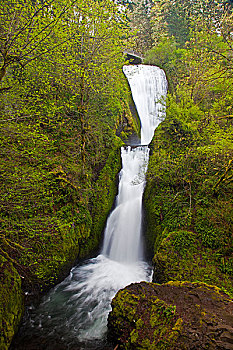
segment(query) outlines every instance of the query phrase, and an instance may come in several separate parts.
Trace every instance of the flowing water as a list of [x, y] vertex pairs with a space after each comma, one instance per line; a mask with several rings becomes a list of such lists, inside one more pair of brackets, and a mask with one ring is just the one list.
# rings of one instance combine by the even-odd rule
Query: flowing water
[[166, 95], [167, 84], [164, 72], [157, 67], [140, 65], [138, 66], [124, 66], [124, 72], [130, 85], [133, 97], [141, 122], [141, 146], [135, 147], [123, 147], [121, 151], [122, 163], [122, 169], [119, 175], [119, 186], [115, 209], [111, 213], [107, 221], [101, 253], [95, 258], [90, 259], [72, 269], [69, 276], [61, 283], [51, 290], [37, 309], [31, 311], [30, 318], [24, 328], [24, 342], [34, 339], [40, 339], [34, 347], [18, 347], [22, 349], [44, 349], [48, 350], [67, 349], [107, 349], [104, 341], [107, 329], [107, 317], [111, 307], [111, 301], [118, 290], [133, 282], [139, 282], [143, 280], [149, 281], [151, 277], [151, 269], [144, 259], [141, 227], [142, 219], [142, 197], [145, 184], [145, 177], [149, 156], [149, 150], [148, 145], [152, 138], [155, 129], [164, 116], [163, 108], [160, 102], [161, 97]]
[[161, 99], [165, 98], [167, 87], [167, 83], [165, 75], [163, 71], [159, 67], [151, 66], [140, 65], [138, 66], [124, 66], [123, 70], [129, 82], [134, 102], [140, 118], [141, 124], [141, 145], [148, 145], [151, 141], [154, 134], [154, 131], [164, 117], [164, 108], [161, 103]]

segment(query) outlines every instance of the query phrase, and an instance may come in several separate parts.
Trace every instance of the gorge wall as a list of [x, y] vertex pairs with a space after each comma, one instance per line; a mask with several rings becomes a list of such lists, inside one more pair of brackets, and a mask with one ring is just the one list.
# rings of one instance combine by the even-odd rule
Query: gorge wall
[[[98, 130], [88, 134], [92, 143], [87, 142], [85, 153], [85, 164], [83, 164], [79, 153], [80, 132], [74, 120], [70, 119], [62, 126], [49, 131], [44, 125], [36, 126], [31, 123], [9, 123], [2, 135], [3, 154], [1, 160], [4, 171], [4, 189], [1, 199], [5, 198], [5, 209], [2, 213], [1, 222], [6, 232], [1, 247], [1, 278], [0, 301], [1, 316], [0, 329], [1, 333], [0, 344], [1, 349], [7, 349], [18, 326], [24, 311], [24, 305], [36, 300], [38, 296], [66, 276], [76, 260], [89, 256], [98, 248], [107, 216], [113, 204], [117, 189], [117, 175], [121, 167], [120, 148], [122, 141], [116, 134], [127, 136], [137, 129], [136, 122], [127, 106], [120, 117], [115, 115], [116, 121], [111, 130], [107, 125], [102, 124], [105, 129], [101, 137]], [[100, 137], [103, 143], [99, 142]]]

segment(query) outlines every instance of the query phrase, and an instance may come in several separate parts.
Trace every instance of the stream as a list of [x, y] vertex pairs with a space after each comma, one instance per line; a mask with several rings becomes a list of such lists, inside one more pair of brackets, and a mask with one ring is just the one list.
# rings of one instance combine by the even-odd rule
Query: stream
[[118, 290], [133, 282], [150, 281], [152, 271], [150, 265], [145, 261], [142, 234], [142, 198], [145, 185], [145, 178], [149, 157], [149, 149], [148, 145], [152, 139], [155, 129], [164, 117], [164, 108], [160, 102], [161, 97], [166, 95], [167, 84], [164, 72], [158, 67], [142, 65], [135, 66], [124, 66], [123, 71], [128, 80], [141, 123], [141, 144], [136, 147], [127, 146], [121, 148], [122, 168], [119, 175], [119, 186], [115, 207], [108, 217], [104, 234], [103, 246], [98, 256], [87, 260], [72, 268], [70, 274], [66, 279], [51, 290], [43, 299], [40, 305], [36, 308], [31, 307], [30, 316], [22, 327], [20, 343], [14, 349], [56, 350], [63, 349], [75, 350], [88, 349], [113, 349], [106, 339], [108, 313], [111, 309], [111, 301]]

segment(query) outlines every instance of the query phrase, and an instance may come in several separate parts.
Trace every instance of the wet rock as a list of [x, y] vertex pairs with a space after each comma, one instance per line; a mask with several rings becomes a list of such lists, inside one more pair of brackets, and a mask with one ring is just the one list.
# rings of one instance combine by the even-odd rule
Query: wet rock
[[0, 256], [0, 280], [1, 284], [0, 293], [0, 349], [3, 350], [9, 349], [8, 348], [15, 331], [17, 330], [23, 311], [23, 298], [21, 290], [21, 281], [20, 277], [18, 273], [11, 263], [4, 258], [5, 257]]
[[146, 349], [150, 350], [157, 349], [179, 350], [186, 349], [207, 349], [211, 350], [218, 349], [233, 349], [233, 302], [231, 298], [216, 287], [201, 283], [181, 282], [177, 281], [159, 285], [159, 284], [144, 282], [133, 284], [118, 292], [112, 302], [112, 312], [110, 312], [108, 321], [109, 337], [118, 347], [118, 349]]

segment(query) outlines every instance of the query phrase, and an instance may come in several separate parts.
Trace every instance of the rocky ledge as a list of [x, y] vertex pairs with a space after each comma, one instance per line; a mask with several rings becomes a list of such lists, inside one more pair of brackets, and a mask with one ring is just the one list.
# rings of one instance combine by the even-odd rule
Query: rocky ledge
[[146, 349], [151, 350], [160, 349], [175, 350], [190, 349], [206, 349], [211, 350], [222, 349], [233, 350], [233, 301], [228, 295], [222, 292], [219, 288], [202, 283], [181, 282], [177, 281], [159, 285], [159, 284], [144, 282], [133, 284], [118, 292], [112, 302], [112, 310], [109, 315], [108, 324], [109, 336], [116, 346], [117, 349]]

